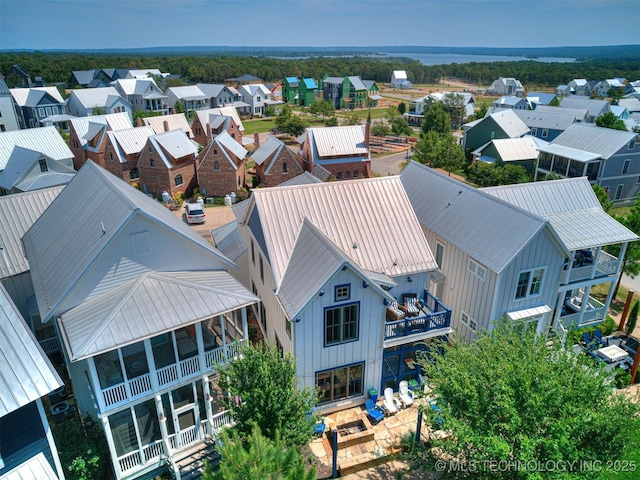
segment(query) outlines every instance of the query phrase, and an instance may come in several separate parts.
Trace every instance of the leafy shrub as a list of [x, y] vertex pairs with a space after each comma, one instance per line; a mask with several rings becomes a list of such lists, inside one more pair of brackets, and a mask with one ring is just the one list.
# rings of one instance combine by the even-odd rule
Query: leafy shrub
[[614, 382], [616, 387], [620, 389], [629, 386], [632, 377], [630, 373], [626, 371], [621, 369], [617, 369], [615, 376]]
[[65, 476], [68, 480], [97, 480], [109, 477], [110, 471], [109, 461], [110, 456], [104, 433], [101, 427], [87, 415], [82, 421], [79, 416], [74, 416], [60, 423], [50, 425], [58, 447], [64, 447], [59, 449], [60, 460], [64, 470]]

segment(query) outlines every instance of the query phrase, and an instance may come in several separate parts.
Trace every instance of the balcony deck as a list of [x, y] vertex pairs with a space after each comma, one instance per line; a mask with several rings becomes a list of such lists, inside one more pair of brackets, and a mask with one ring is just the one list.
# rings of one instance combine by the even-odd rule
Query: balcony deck
[[421, 335], [433, 331], [450, 328], [451, 309], [442, 304], [439, 299], [435, 297], [425, 290], [423, 298], [420, 301], [422, 308], [419, 314], [415, 316], [407, 316], [401, 319], [393, 321], [388, 320], [385, 324], [385, 333], [384, 337], [385, 341], [415, 335]]
[[586, 280], [592, 278], [599, 278], [617, 274], [619, 262], [618, 258], [603, 251], [601, 251], [594, 272], [593, 264], [584, 264], [581, 266], [576, 266], [569, 270], [564, 271], [561, 280], [563, 284], [573, 283]]

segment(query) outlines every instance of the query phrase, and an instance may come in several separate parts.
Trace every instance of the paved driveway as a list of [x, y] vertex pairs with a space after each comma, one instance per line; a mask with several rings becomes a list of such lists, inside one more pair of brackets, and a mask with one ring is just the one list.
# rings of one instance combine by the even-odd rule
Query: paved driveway
[[372, 172], [380, 176], [397, 175], [401, 172], [403, 165], [408, 161], [407, 156], [407, 151], [398, 153], [382, 157], [374, 158], [371, 161], [371, 166]]
[[[206, 207], [204, 210], [206, 216], [206, 220], [204, 224], [195, 224], [189, 225], [192, 229], [210, 241], [211, 239], [210, 231], [235, 220], [235, 216], [229, 206], [216, 206], [214, 207]], [[186, 224], [185, 210], [184, 207], [172, 212]]]

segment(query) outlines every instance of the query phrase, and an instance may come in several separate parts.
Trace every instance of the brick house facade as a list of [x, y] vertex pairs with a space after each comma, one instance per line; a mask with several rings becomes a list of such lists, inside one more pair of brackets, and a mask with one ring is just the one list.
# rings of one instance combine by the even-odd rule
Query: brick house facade
[[201, 191], [207, 196], [221, 196], [234, 192], [245, 185], [245, 157], [248, 151], [225, 131], [224, 131], [213, 138], [211, 142], [202, 150], [196, 159], [197, 183]]
[[195, 141], [201, 145], [208, 145], [212, 137], [218, 135], [226, 130], [230, 136], [238, 141], [238, 143], [242, 144], [244, 129], [239, 117], [234, 107], [220, 107], [210, 109], [197, 111], [192, 124], [192, 129]]
[[305, 171], [303, 167], [304, 160], [290, 149], [281, 141], [274, 136], [270, 136], [268, 140], [253, 153], [252, 158], [255, 162], [256, 176], [259, 181], [259, 185], [265, 187], [274, 187], [301, 174]]

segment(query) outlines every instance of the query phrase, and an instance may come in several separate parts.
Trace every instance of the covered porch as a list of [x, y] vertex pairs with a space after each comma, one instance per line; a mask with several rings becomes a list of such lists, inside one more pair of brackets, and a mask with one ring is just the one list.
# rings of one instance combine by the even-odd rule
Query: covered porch
[[[536, 169], [534, 181], [544, 180], [549, 173], [554, 173], [565, 178], [581, 177], [586, 176], [592, 182], [596, 181], [599, 175], [600, 167], [601, 163], [599, 154], [589, 152], [560, 145], [550, 144], [539, 148], [540, 155]], [[545, 178], [538, 178], [543, 175]]]

